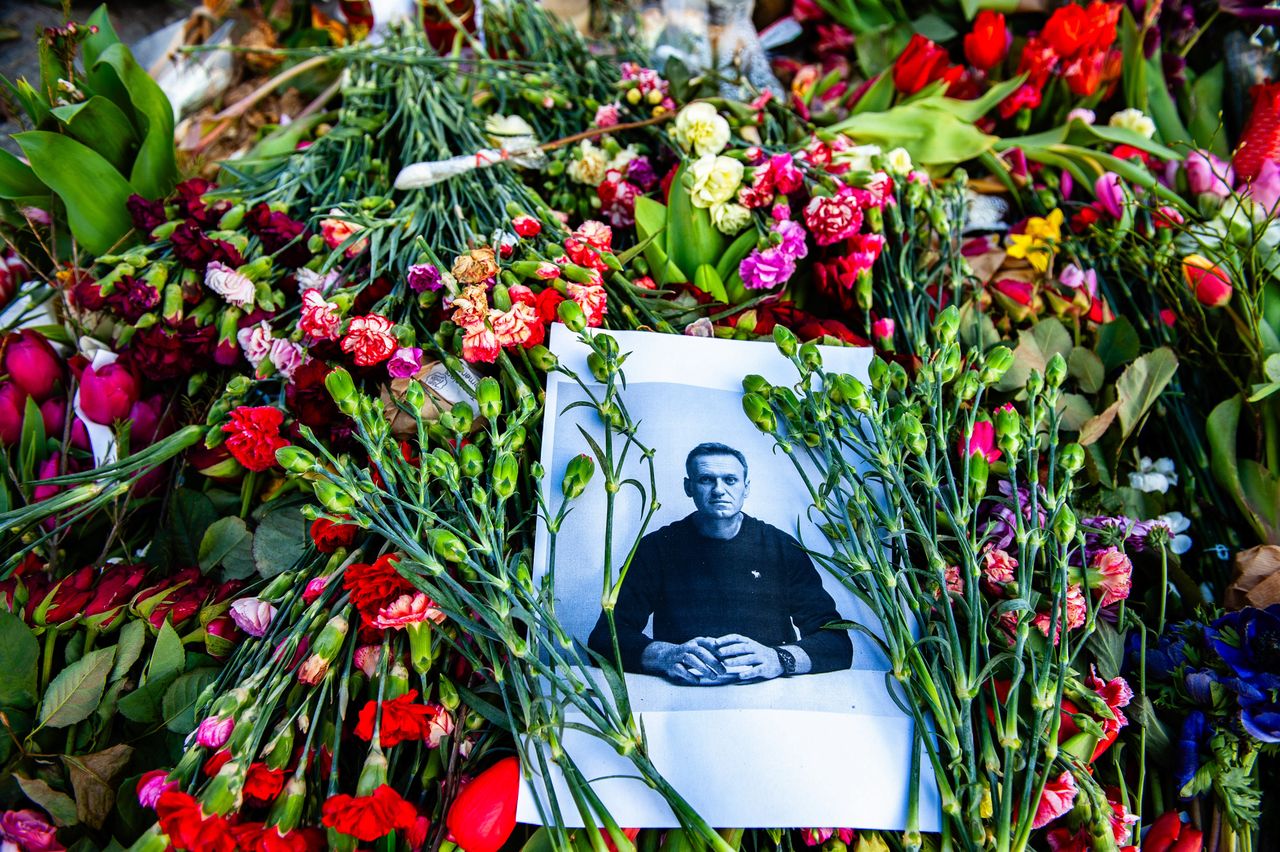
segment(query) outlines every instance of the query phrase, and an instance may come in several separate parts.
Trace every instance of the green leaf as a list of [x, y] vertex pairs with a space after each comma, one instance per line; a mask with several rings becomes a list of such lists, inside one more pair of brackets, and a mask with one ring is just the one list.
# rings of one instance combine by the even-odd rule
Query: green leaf
[[181, 735], [188, 734], [196, 728], [198, 721], [196, 717], [196, 702], [207, 685], [215, 679], [219, 671], [217, 667], [205, 667], [195, 669], [182, 675], [175, 680], [165, 693], [162, 704], [162, 713], [167, 729]]
[[75, 803], [69, 795], [54, 789], [44, 780], [27, 778], [15, 774], [14, 779], [27, 797], [46, 811], [57, 826], [62, 827], [77, 824], [77, 811]]
[[713, 264], [720, 258], [725, 246], [725, 238], [712, 224], [708, 210], [694, 206], [689, 191], [683, 186], [683, 179], [687, 171], [687, 165], [682, 165], [677, 172], [671, 185], [667, 218], [666, 248], [670, 259], [679, 269], [686, 280], [690, 280], [701, 264]]
[[138, 138], [128, 117], [114, 102], [100, 95], [96, 95], [83, 102], [54, 108], [51, 112], [71, 135], [100, 154], [122, 174], [129, 171]]
[[106, 49], [111, 46], [120, 43], [120, 39], [112, 26], [106, 5], [104, 4], [96, 8], [86, 21], [86, 26], [97, 30], [88, 35], [82, 45], [82, 57], [86, 68], [92, 68]]
[[148, 561], [160, 565], [190, 565], [199, 563], [199, 547], [208, 528], [218, 518], [218, 514], [208, 496], [188, 488], [181, 488], [176, 491], [170, 505], [168, 521], [157, 533], [147, 551]]
[[[1070, 393], [1062, 393], [1057, 407], [1061, 420], [1061, 428], [1067, 431], [1079, 431], [1094, 415], [1094, 410], [1088, 399], [1078, 394]], [[1078, 349], [1074, 351], [1082, 351]]]
[[727, 282], [737, 271], [742, 261], [756, 245], [757, 239], [757, 234], [754, 228], [750, 228], [741, 234], [733, 241], [717, 263], [715, 270], [721, 281]]
[[48, 194], [49, 190], [37, 177], [31, 167], [6, 150], [0, 148], [0, 199], [17, 199]]
[[1030, 330], [1024, 329], [1019, 332], [1019, 343], [1014, 352], [1015, 362], [998, 385], [1000, 391], [1011, 391], [1023, 388], [1032, 369], [1037, 370], [1043, 375], [1049, 360], [1057, 353], [1067, 358], [1073, 346], [1071, 335], [1057, 318], [1048, 317], [1040, 321]]
[[95, 64], [96, 69], [105, 65], [111, 67], [127, 91], [134, 111], [134, 122], [142, 134], [143, 140], [130, 174], [130, 183], [143, 195], [149, 198], [160, 198], [167, 194], [177, 182], [178, 175], [174, 139], [174, 115], [172, 106], [157, 83], [140, 67], [125, 44], [117, 43], [106, 48]]
[[697, 268], [694, 278], [694, 285], [700, 290], [709, 294], [719, 302], [728, 303], [724, 282], [714, 267], [704, 262]]
[[135, 619], [128, 622], [121, 630], [116, 645], [116, 654], [113, 668], [109, 677], [109, 682], [114, 682], [124, 677], [140, 656], [146, 637], [146, 625], [144, 621]]
[[185, 664], [185, 655], [181, 641], [167, 619], [162, 624], [151, 656], [139, 687], [119, 700], [118, 707], [120, 714], [135, 722], [152, 725], [162, 720], [163, 700], [170, 686], [183, 671]]
[[635, 211], [637, 231], [641, 240], [650, 240], [643, 253], [656, 283], [661, 286], [671, 283], [681, 283], [688, 280], [670, 260], [666, 250], [667, 235], [666, 228], [668, 211], [666, 206], [650, 198], [642, 196], [636, 199]]
[[973, 124], [958, 117], [951, 112], [927, 101], [897, 106], [884, 112], [866, 112], [852, 115], [828, 129], [834, 132], [843, 132], [860, 144], [876, 144], [887, 151], [900, 146], [906, 149], [915, 163], [927, 165], [946, 165], [968, 161], [991, 149], [997, 138], [980, 132]]
[[253, 558], [259, 572], [263, 577], [271, 578], [292, 567], [304, 554], [308, 545], [307, 523], [301, 512], [301, 504], [295, 503], [272, 510], [265, 515], [254, 534], [252, 544]]
[[99, 154], [81, 143], [60, 134], [41, 131], [28, 131], [12, 136], [22, 149], [36, 175], [61, 198], [67, 210], [68, 222], [73, 235], [85, 250], [96, 255], [106, 254], [131, 230], [132, 223], [125, 204], [134, 189], [110, 163]]
[[1223, 128], [1221, 118], [1225, 78], [1224, 63], [1218, 62], [1196, 77], [1190, 88], [1191, 114], [1188, 127], [1197, 147], [1208, 150], [1224, 159], [1229, 157], [1227, 134]]
[[1183, 124], [1177, 108], [1164, 77], [1161, 52], [1157, 51], [1146, 59], [1146, 76], [1149, 113], [1156, 125], [1158, 139], [1167, 144], [1188, 144], [1192, 142], [1191, 134]]
[[114, 806], [116, 794], [114, 780], [125, 767], [133, 753], [132, 746], [120, 743], [95, 753], [82, 755], [62, 755], [62, 760], [67, 770], [75, 796], [76, 814], [80, 821], [95, 829], [101, 829]]
[[201, 571], [207, 573], [222, 562], [234, 549], [245, 544], [250, 544], [253, 536], [243, 519], [235, 516], [222, 517], [209, 526], [201, 541], [198, 554], [198, 560]]
[[1099, 328], [1095, 352], [1101, 360], [1107, 372], [1132, 361], [1140, 352], [1140, 343], [1137, 333], [1128, 319], [1121, 317], [1113, 321], [1105, 324]]
[[1127, 367], [1117, 382], [1118, 418], [1121, 424], [1122, 436], [1126, 438], [1133, 434], [1142, 420], [1171, 380], [1178, 367], [1178, 361], [1172, 350], [1162, 347], [1140, 357]]
[[886, 70], [878, 75], [873, 83], [866, 89], [851, 110], [851, 116], [866, 112], [882, 112], [889, 109], [892, 105], [896, 92], [891, 72]]
[[1095, 393], [1100, 390], [1105, 379], [1105, 367], [1100, 357], [1092, 351], [1082, 347], [1073, 348], [1067, 361], [1069, 373], [1076, 379], [1081, 389], [1087, 393]]
[[39, 642], [28, 626], [18, 617], [8, 612], [0, 612], [0, 705], [5, 707], [34, 708], [37, 696], [37, 662], [39, 655]]
[[87, 718], [96, 708], [102, 696], [114, 659], [115, 647], [99, 649], [91, 652], [59, 673], [50, 684], [41, 700], [40, 709], [37, 719], [39, 727], [62, 728]]
[[1101, 676], [1108, 681], [1120, 675], [1124, 659], [1124, 636], [1109, 624], [1099, 618], [1094, 632], [1087, 643], [1095, 658]]
[[156, 642], [143, 679], [144, 683], [176, 676], [182, 672], [185, 664], [185, 652], [180, 638], [169, 621], [165, 619], [162, 623], [158, 633]]

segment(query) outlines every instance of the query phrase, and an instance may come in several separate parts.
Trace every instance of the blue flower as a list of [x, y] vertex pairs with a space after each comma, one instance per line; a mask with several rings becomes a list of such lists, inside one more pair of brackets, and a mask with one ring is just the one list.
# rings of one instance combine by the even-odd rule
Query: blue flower
[[1200, 752], [1212, 732], [1207, 717], [1199, 709], [1191, 712], [1183, 722], [1178, 739], [1177, 763], [1175, 769], [1175, 783], [1179, 794], [1194, 777], [1200, 765]]
[[1280, 689], [1280, 605], [1273, 605], [1264, 610], [1249, 608], [1227, 614], [1214, 621], [1205, 632], [1210, 645], [1240, 681], [1239, 693], [1242, 705], [1261, 701], [1265, 692]]
[[1269, 743], [1275, 743], [1280, 742], [1280, 704], [1271, 702], [1255, 704], [1242, 709], [1240, 720], [1243, 728], [1249, 735], [1262, 742]]

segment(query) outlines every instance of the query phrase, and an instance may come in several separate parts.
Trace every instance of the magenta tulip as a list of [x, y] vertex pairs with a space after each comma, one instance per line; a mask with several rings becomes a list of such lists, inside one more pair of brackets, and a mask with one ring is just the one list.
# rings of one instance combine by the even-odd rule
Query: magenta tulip
[[66, 423], [67, 404], [65, 400], [60, 398], [52, 398], [39, 405], [46, 436], [61, 440]]
[[27, 394], [13, 382], [2, 382], [0, 386], [0, 443], [7, 444], [14, 444], [18, 442], [21, 436]]
[[23, 329], [9, 336], [5, 346], [3, 362], [4, 369], [15, 383], [38, 402], [46, 401], [61, 386], [65, 370], [64, 362], [43, 335], [31, 329]]
[[89, 420], [102, 425], [111, 425], [117, 420], [127, 418], [138, 396], [137, 383], [132, 374], [123, 366], [117, 363], [113, 363], [96, 370], [90, 366], [85, 369], [80, 379], [80, 402], [82, 411]]

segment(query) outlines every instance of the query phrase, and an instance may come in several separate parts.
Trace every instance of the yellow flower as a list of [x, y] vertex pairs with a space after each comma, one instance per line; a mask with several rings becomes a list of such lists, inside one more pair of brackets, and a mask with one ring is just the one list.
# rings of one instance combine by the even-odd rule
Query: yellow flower
[[1046, 272], [1061, 240], [1061, 228], [1064, 218], [1062, 211], [1056, 208], [1046, 217], [1032, 217], [1028, 219], [1023, 234], [1010, 234], [1007, 252], [1010, 257], [1027, 260], [1037, 272]]

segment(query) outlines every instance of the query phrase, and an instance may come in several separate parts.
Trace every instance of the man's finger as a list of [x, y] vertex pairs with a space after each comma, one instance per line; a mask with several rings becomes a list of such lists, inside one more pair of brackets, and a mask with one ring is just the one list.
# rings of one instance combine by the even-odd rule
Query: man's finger
[[723, 667], [716, 655], [709, 650], [697, 644], [686, 645], [687, 654], [694, 657], [708, 667], [711, 672], [723, 672]]
[[754, 641], [747, 637], [740, 634], [732, 633], [716, 638], [718, 639], [712, 640], [720, 647], [728, 643], [741, 642], [749, 642]]
[[711, 670], [709, 666], [692, 653], [687, 651], [680, 659], [680, 664], [682, 665], [695, 675], [701, 677], [711, 674]]
[[672, 676], [687, 683], [696, 684], [700, 681], [690, 673], [682, 664], [678, 663], [672, 669], [670, 673]]
[[762, 677], [764, 673], [764, 664], [756, 665], [739, 673], [739, 680], [745, 680], [752, 679], [758, 677]]
[[753, 652], [754, 649], [750, 647], [747, 643], [738, 642], [727, 645], [721, 646], [719, 650], [721, 660], [724, 661], [730, 657]]
[[765, 662], [758, 653], [748, 652], [733, 657], [729, 657], [724, 659], [725, 666], [731, 668], [739, 668], [743, 666], [750, 666], [755, 667]]

